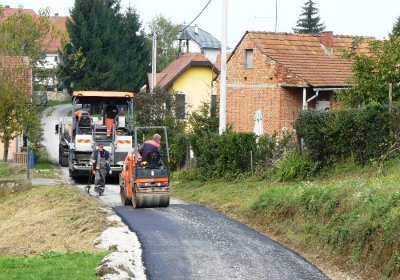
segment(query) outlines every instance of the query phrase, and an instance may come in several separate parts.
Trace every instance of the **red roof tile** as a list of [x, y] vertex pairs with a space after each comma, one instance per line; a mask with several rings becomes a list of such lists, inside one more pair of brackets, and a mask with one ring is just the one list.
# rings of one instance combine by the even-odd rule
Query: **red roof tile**
[[[67, 16], [50, 16], [49, 19], [53, 26], [57, 31], [53, 38], [51, 33], [47, 34], [42, 43], [42, 47], [47, 52], [57, 52], [61, 49], [62, 45], [61, 38], [62, 38], [61, 34], [66, 32], [66, 24]], [[4, 8], [3, 13], [3, 19], [7, 19], [10, 16], [17, 13], [20, 9], [24, 13], [30, 14], [35, 17], [39, 16], [31, 9], [6, 8]]]
[[51, 15], [50, 20], [53, 25], [55, 29], [57, 34], [52, 38], [52, 37], [51, 33], [47, 34], [43, 42], [43, 46], [45, 47], [47, 52], [58, 52], [62, 47], [62, 34], [66, 34], [67, 31], [66, 26], [66, 22], [68, 17], [64, 16], [52, 16]]
[[[211, 68], [215, 66], [202, 54], [200, 53], [182, 53], [179, 57], [168, 65], [162, 72], [158, 73], [156, 78], [157, 80], [157, 86], [161, 88], [167, 89], [186, 69], [192, 66], [207, 66]], [[151, 73], [148, 73], [149, 83], [151, 89]], [[219, 72], [218, 69], [215, 69], [216, 72]]]
[[[332, 32], [324, 32], [319, 35], [313, 34], [295, 34], [283, 33], [261, 32], [246, 32], [245, 36], [250, 36], [264, 55], [279, 63], [295, 76], [303, 80], [312, 87], [327, 87], [331, 86], [338, 87], [343, 87], [347, 85], [346, 80], [352, 74], [351, 69], [352, 60], [342, 58], [342, 49], [351, 49], [351, 42], [358, 37], [338, 35], [333, 35]], [[374, 39], [370, 37], [359, 46], [357, 51], [362, 52], [367, 52], [368, 41]]]

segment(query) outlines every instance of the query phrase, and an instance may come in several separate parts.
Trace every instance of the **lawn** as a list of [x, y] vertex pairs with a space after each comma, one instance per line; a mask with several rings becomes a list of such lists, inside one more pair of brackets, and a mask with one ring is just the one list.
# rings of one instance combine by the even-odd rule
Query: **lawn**
[[9, 164], [4, 162], [0, 162], [0, 178], [9, 176], [11, 173], [10, 166]]
[[0, 257], [0, 279], [8, 280], [31, 279], [51, 280], [56, 279], [62, 280], [77, 279], [100, 279], [95, 273], [96, 268], [107, 253], [67, 253], [65, 254], [52, 252], [48, 252], [40, 256], [22, 257]]

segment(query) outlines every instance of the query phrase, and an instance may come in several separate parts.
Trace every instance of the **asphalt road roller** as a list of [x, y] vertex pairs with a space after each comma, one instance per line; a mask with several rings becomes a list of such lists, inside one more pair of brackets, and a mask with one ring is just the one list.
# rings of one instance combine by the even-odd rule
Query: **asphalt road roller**
[[[135, 127], [134, 134], [135, 141], [134, 148], [128, 154], [125, 159], [119, 181], [121, 201], [122, 205], [131, 205], [136, 208], [168, 207], [170, 202], [170, 164], [168, 148], [167, 128], [164, 126], [149, 126], [145, 127]], [[138, 146], [138, 133], [141, 131], [158, 131], [162, 131], [161, 135], [165, 135], [161, 139], [160, 149], [156, 150], [150, 151], [144, 155], [143, 148], [143, 144]]]

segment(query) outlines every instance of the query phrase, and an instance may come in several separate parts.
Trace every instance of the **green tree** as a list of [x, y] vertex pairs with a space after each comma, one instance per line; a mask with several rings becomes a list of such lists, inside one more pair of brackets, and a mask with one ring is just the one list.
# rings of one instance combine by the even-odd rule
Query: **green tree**
[[119, 55], [121, 62], [121, 66], [117, 75], [117, 80], [121, 83], [119, 87], [121, 90], [132, 91], [138, 91], [139, 88], [146, 84], [146, 73], [149, 68], [151, 53], [151, 45], [150, 41], [145, 39], [145, 35], [143, 31], [140, 31], [141, 25], [139, 17], [136, 11], [132, 8], [128, 8], [125, 14], [122, 18], [122, 30], [121, 32], [122, 36], [120, 40], [122, 44]]
[[144, 33], [140, 31], [141, 27], [139, 16], [132, 8], [128, 8], [126, 13], [121, 12], [120, 0], [76, 0], [71, 12], [71, 16], [67, 23], [67, 29], [70, 41], [64, 47], [62, 53], [62, 62], [59, 75], [65, 86], [71, 90], [75, 88], [85, 90], [91, 89], [106, 90], [123, 90], [136, 91], [145, 83], [146, 73], [150, 60], [149, 44], [145, 41]]
[[136, 115], [136, 121], [137, 125], [148, 126], [168, 126], [168, 128], [171, 133], [178, 132], [184, 132], [186, 124], [184, 120], [177, 118], [176, 113], [176, 93], [170, 93], [162, 89], [156, 88], [153, 94], [144, 93], [135, 95], [135, 100], [134, 100]]
[[176, 59], [180, 49], [173, 44], [179, 31], [180, 31], [180, 25], [174, 24], [168, 19], [160, 15], [156, 15], [152, 20], [149, 25], [150, 32], [153, 33], [155, 32], [157, 36], [157, 72], [160, 72], [166, 67], [174, 60]]
[[347, 90], [339, 91], [339, 100], [345, 105], [352, 107], [356, 107], [362, 105], [367, 105], [388, 104], [389, 86], [393, 86], [393, 100], [400, 100], [400, 37], [391, 35], [389, 40], [381, 41], [371, 41], [369, 44], [369, 54], [356, 52], [356, 48], [362, 42], [362, 38], [354, 41], [352, 50], [345, 53], [345, 57], [353, 60], [352, 71], [353, 73], [348, 82], [352, 86]]
[[392, 31], [392, 35], [396, 36], [400, 36], [400, 15], [397, 19], [397, 20], [393, 27]]
[[42, 10], [37, 17], [20, 10], [4, 19], [2, 9], [0, 7], [0, 101], [0, 139], [3, 143], [5, 147], [4, 154], [4, 160], [8, 160], [8, 150], [9, 142], [24, 130], [28, 136], [39, 142], [40, 135], [33, 128], [38, 119], [38, 114], [31, 104], [31, 95], [32, 91], [31, 76], [31, 70], [35, 74], [44, 57], [42, 42], [49, 33], [52, 35], [54, 31], [48, 17], [49, 13], [48, 10]]
[[[171, 163], [171, 167], [175, 169], [184, 166], [187, 140], [184, 134], [186, 124], [185, 120], [177, 118], [176, 111], [176, 93], [170, 93], [162, 89], [156, 88], [153, 94], [144, 93], [135, 95], [134, 105], [135, 103], [135, 118], [137, 126], [167, 126], [168, 130], [168, 139], [170, 151]], [[149, 137], [155, 131], [151, 130], [152, 131], [141, 131]]]
[[218, 133], [219, 121], [218, 117], [212, 114], [212, 109], [211, 102], [203, 102], [197, 110], [192, 112], [189, 117], [189, 121], [188, 121], [192, 135], [195, 137], [199, 135], [202, 135], [210, 133]]
[[315, 3], [311, 0], [310, 0], [306, 2], [302, 8], [303, 12], [300, 15], [300, 17], [297, 22], [296, 28], [292, 28], [295, 33], [306, 34], [318, 34], [325, 30], [325, 25], [322, 23], [320, 23], [320, 16], [318, 15], [319, 9], [315, 7]]
[[3, 158], [6, 162], [8, 158], [8, 148], [11, 140], [15, 138], [23, 129], [29, 121], [32, 111], [28, 109], [30, 102], [30, 83], [29, 74], [30, 70], [27, 59], [24, 57], [19, 56], [0, 59], [0, 139], [4, 146], [4, 151]]

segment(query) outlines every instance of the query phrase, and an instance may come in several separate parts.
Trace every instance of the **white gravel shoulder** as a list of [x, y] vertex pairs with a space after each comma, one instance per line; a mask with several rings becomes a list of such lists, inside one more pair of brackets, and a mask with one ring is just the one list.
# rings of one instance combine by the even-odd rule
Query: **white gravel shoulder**
[[142, 263], [142, 250], [138, 239], [135, 233], [131, 232], [127, 226], [123, 224], [120, 218], [116, 214], [108, 217], [109, 221], [115, 222], [116, 226], [111, 227], [105, 230], [96, 242], [97, 247], [107, 249], [111, 247], [116, 250], [105, 257], [97, 270], [97, 275], [102, 275], [102, 272], [110, 272], [103, 275], [101, 279], [108, 280], [133, 279], [146, 280], [145, 269]]
[[[104, 231], [100, 237], [94, 242], [101, 248], [109, 249], [112, 248], [113, 252], [106, 256], [97, 270], [98, 275], [102, 275], [102, 279], [111, 279], [115, 280], [120, 279], [146, 279], [145, 268], [142, 261], [142, 251], [141, 246], [136, 234], [130, 231], [128, 227], [124, 224], [118, 216], [114, 214], [108, 218], [113, 224], [113, 226]], [[43, 144], [46, 146], [50, 159], [56, 163], [58, 162], [58, 136], [54, 132], [54, 126], [58, 123], [60, 118], [64, 116], [71, 111], [71, 105], [61, 105], [47, 109], [42, 115], [42, 125], [44, 132], [44, 139]], [[119, 186], [111, 185], [107, 185], [104, 196], [99, 197], [102, 201], [110, 207], [120, 205]], [[73, 184], [78, 188], [85, 191], [85, 185], [79, 185], [69, 179], [68, 172], [68, 168], [61, 168], [64, 174], [62, 181], [49, 179], [34, 179], [32, 184], [55, 185], [62, 183], [68, 183]], [[114, 213], [111, 210], [106, 212]]]

